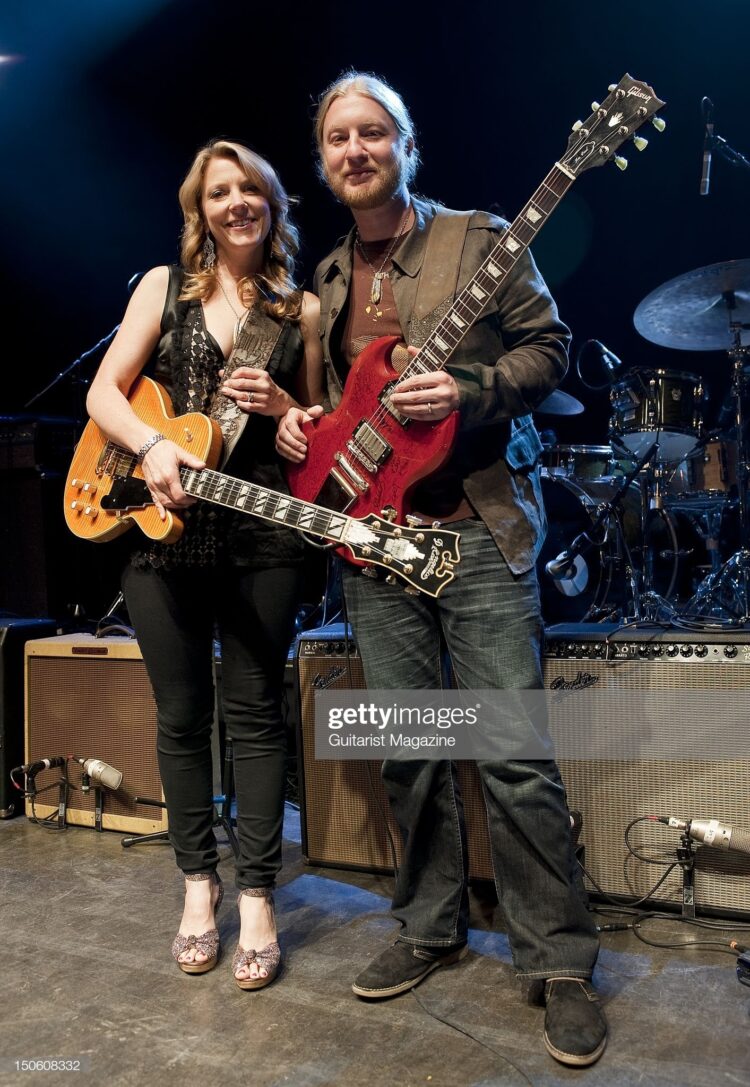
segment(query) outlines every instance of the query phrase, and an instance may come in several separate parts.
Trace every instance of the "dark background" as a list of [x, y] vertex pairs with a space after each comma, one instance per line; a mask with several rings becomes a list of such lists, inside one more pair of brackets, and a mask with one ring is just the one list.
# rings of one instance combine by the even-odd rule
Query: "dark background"
[[[512, 219], [565, 148], [570, 127], [626, 71], [649, 84], [667, 103], [663, 136], [646, 125], [647, 151], [627, 151], [631, 167], [623, 174], [611, 166], [586, 173], [574, 186], [536, 243], [535, 255], [574, 334], [574, 348], [591, 336], [600, 339], [628, 365], [647, 365], [700, 373], [713, 397], [706, 409], [709, 426], [728, 385], [729, 363], [722, 352], [681, 352], [652, 345], [633, 329], [632, 312], [650, 291], [672, 277], [715, 262], [750, 257], [749, 175], [715, 158], [710, 196], [698, 196], [703, 136], [700, 98], [713, 98], [717, 133], [750, 156], [750, 125], [745, 75], [750, 17], [745, 0], [613, 4], [538, 2], [510, 5], [483, 0], [457, 5], [375, 4], [261, 5], [185, 0], [69, 0], [65, 3], [16, 1], [0, 14], [0, 52], [16, 60], [0, 65], [0, 197], [4, 258], [0, 267], [4, 374], [0, 412], [19, 413], [30, 398], [118, 322], [127, 300], [126, 284], [134, 273], [176, 259], [181, 220], [175, 193], [196, 149], [212, 136], [225, 135], [249, 143], [273, 162], [288, 190], [301, 198], [296, 217], [302, 231], [301, 275], [308, 283], [315, 264], [350, 222], [314, 177], [310, 120], [315, 96], [347, 65], [377, 71], [404, 95], [416, 123], [424, 161], [415, 189], [455, 207], [493, 207]], [[590, 393], [571, 372], [563, 386], [587, 405], [583, 416], [553, 421], [562, 441], [597, 443], [605, 440], [609, 413], [607, 393]], [[82, 391], [66, 379], [32, 410], [75, 416]]]

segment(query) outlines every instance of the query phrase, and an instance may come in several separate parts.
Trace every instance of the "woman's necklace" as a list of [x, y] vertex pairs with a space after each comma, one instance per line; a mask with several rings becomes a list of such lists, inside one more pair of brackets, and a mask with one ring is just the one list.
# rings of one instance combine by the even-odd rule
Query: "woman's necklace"
[[372, 321], [376, 321], [383, 316], [383, 310], [379, 308], [382, 297], [382, 281], [390, 274], [385, 269], [396, 247], [404, 232], [411, 209], [411, 205], [408, 205], [403, 217], [397, 234], [393, 239], [378, 269], [373, 266], [366, 252], [358, 230], [355, 239], [360, 252], [365, 261], [373, 273], [373, 278], [370, 291], [370, 300], [364, 311], [369, 315], [373, 313]]
[[238, 312], [232, 303], [224, 287], [220, 277], [217, 272], [216, 279], [220, 289], [226, 301], [236, 320], [233, 337], [233, 347], [237, 344], [244, 320], [247, 315], [247, 308], [243, 308], [243, 312]]

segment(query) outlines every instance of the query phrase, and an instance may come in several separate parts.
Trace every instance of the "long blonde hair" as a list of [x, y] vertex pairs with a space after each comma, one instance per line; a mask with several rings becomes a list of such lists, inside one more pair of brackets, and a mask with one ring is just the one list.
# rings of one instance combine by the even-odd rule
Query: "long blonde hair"
[[270, 205], [272, 226], [264, 245], [263, 271], [243, 278], [238, 285], [238, 293], [246, 307], [252, 304], [258, 291], [265, 299], [263, 306], [267, 313], [281, 319], [298, 320], [301, 312], [302, 296], [294, 281], [295, 256], [299, 248], [298, 230], [289, 218], [289, 199], [275, 171], [267, 161], [244, 145], [221, 139], [211, 141], [198, 152], [179, 190], [179, 202], [185, 219], [181, 239], [181, 262], [186, 274], [180, 300], [207, 299], [216, 287], [216, 268], [203, 267], [203, 248], [207, 235], [202, 209], [203, 183], [208, 164], [213, 158], [233, 159], [257, 187]]
[[401, 95], [382, 78], [372, 73], [348, 69], [323, 91], [318, 100], [314, 121], [314, 132], [318, 156], [318, 173], [322, 180], [326, 180], [323, 165], [323, 133], [326, 114], [335, 100], [348, 95], [359, 95], [370, 98], [382, 107], [391, 117], [399, 134], [403, 152], [411, 144], [411, 153], [403, 156], [403, 178], [407, 186], [411, 185], [420, 163], [414, 124]]

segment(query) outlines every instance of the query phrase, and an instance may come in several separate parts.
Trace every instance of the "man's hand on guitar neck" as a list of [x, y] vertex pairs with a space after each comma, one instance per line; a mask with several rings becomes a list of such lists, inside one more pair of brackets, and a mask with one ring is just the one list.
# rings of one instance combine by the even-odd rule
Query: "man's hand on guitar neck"
[[184, 450], [172, 441], [163, 439], [151, 447], [145, 455], [142, 462], [143, 473], [155, 506], [162, 520], [166, 520], [166, 510], [184, 508], [195, 503], [197, 499], [186, 494], [182, 488], [180, 481], [180, 466], [203, 470], [206, 466], [205, 462]]
[[427, 374], [415, 375], [401, 380], [391, 393], [390, 398], [393, 405], [402, 415], [420, 422], [440, 421], [459, 408], [459, 393], [457, 384], [451, 374], [442, 370]]
[[276, 438], [276, 449], [279, 454], [292, 462], [299, 463], [305, 460], [307, 452], [307, 438], [302, 428], [304, 423], [322, 416], [324, 412], [321, 405], [313, 405], [307, 409], [293, 408], [289, 409], [279, 422]]

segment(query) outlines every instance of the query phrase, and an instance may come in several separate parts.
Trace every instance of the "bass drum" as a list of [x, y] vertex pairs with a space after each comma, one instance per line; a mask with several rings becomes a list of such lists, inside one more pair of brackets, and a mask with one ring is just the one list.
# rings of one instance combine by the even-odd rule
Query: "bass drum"
[[[602, 620], [617, 612], [621, 613], [627, 601], [623, 544], [613, 517], [598, 533], [595, 542], [577, 559], [575, 572], [563, 579], [553, 579], [545, 570], [545, 565], [569, 547], [579, 534], [592, 531], [599, 504], [613, 498], [619, 486], [619, 480], [577, 481], [562, 477], [553, 477], [542, 471], [542, 491], [548, 522], [548, 533], [537, 563], [542, 613], [545, 627], [553, 624]], [[623, 498], [622, 524], [624, 539], [628, 547], [637, 546], [640, 530], [640, 493], [637, 485], [632, 484]]]

